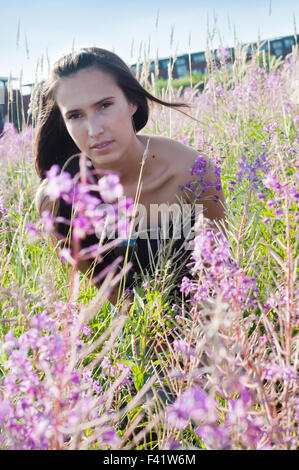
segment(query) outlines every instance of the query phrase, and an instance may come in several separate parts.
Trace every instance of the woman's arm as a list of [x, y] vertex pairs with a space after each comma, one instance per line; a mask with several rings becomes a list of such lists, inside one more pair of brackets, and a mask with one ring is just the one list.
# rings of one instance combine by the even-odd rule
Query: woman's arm
[[217, 172], [218, 168], [211, 160], [206, 157], [207, 163], [206, 172], [204, 176], [204, 181], [203, 188], [199, 188], [199, 193], [196, 195], [201, 195], [197, 202], [203, 205], [204, 216], [213, 221], [225, 221], [225, 199], [220, 179], [220, 176], [217, 176]]
[[[152, 146], [152, 152], [164, 155], [168, 161], [178, 169], [178, 174], [181, 185], [185, 186], [183, 198], [184, 202], [191, 204], [195, 203], [202, 204], [204, 216], [211, 220], [225, 223], [225, 200], [223, 191], [221, 185], [219, 169], [211, 159], [206, 155], [198, 151], [175, 140], [166, 137], [156, 136], [151, 138]], [[203, 159], [199, 162], [198, 175], [195, 170], [191, 176], [190, 170], [192, 166], [196, 166], [197, 159]], [[187, 180], [195, 190], [193, 193], [188, 187]], [[202, 173], [205, 165], [205, 174]]]
[[215, 223], [216, 228], [218, 224], [222, 229], [226, 237], [227, 235], [226, 231], [227, 229], [227, 222], [225, 208], [225, 198], [221, 183], [219, 168], [205, 155], [199, 155], [206, 161], [205, 174], [200, 177], [196, 174], [191, 175], [190, 179], [191, 185], [195, 190], [194, 192], [190, 191], [185, 191], [186, 200], [190, 203], [202, 204], [203, 216]]
[[55, 204], [55, 202], [51, 201], [50, 197], [46, 194], [46, 190], [48, 182], [47, 178], [42, 181], [42, 182], [39, 186], [35, 196], [35, 204], [38, 212], [40, 216], [41, 216], [43, 212], [47, 210], [56, 215], [58, 210], [57, 204]]

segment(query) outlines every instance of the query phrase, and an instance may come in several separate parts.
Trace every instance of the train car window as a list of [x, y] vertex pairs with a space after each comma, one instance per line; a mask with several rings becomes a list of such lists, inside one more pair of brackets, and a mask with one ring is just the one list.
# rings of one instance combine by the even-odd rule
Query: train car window
[[185, 65], [186, 63], [186, 57], [184, 56], [182, 57], [178, 57], [176, 60], [176, 65]]
[[0, 82], [0, 105], [4, 105], [4, 95], [5, 97], [4, 93], [5, 89], [4, 91], [4, 84], [1, 80]]
[[188, 70], [186, 65], [184, 64], [180, 65], [178, 65], [177, 68], [177, 72], [178, 78], [180, 78], [186, 76], [188, 74]]
[[200, 53], [192, 54], [191, 57], [192, 62], [204, 62], [205, 60], [205, 53], [203, 52]]
[[267, 52], [268, 50], [268, 43], [264, 43], [260, 48], [260, 50], [263, 50]]
[[289, 48], [292, 47], [293, 43], [294, 45], [294, 38], [292, 37], [288, 38], [286, 38], [284, 39], [284, 43], [285, 47]]
[[283, 45], [281, 40], [277, 41], [273, 41], [271, 44], [271, 46], [273, 50], [275, 56], [277, 57], [281, 56], [283, 51], [282, 50]]
[[253, 54], [252, 53], [252, 45], [246, 45], [247, 53], [249, 55]]
[[169, 59], [167, 59], [159, 61], [159, 65], [161, 69], [167, 69], [168, 67]]

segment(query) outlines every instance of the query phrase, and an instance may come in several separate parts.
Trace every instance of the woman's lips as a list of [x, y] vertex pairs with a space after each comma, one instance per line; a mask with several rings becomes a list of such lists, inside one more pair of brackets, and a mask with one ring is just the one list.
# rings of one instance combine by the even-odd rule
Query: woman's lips
[[108, 141], [101, 144], [96, 144], [90, 148], [93, 150], [99, 153], [104, 153], [109, 150], [110, 150], [111, 146], [113, 145], [114, 141], [112, 140], [113, 141]]

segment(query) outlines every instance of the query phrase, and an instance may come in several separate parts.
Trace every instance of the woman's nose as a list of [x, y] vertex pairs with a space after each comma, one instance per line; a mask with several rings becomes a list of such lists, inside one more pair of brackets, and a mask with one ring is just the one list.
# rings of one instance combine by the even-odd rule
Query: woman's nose
[[101, 119], [97, 119], [93, 117], [94, 118], [89, 119], [88, 122], [88, 133], [90, 137], [94, 137], [104, 132], [104, 129], [103, 124]]

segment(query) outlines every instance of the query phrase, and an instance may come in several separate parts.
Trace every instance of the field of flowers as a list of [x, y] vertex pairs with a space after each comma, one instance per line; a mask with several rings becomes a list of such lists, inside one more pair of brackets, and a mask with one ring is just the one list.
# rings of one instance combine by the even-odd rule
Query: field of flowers
[[[26, 127], [19, 135], [9, 123], [0, 141], [0, 339], [0, 449], [132, 449], [293, 450], [298, 448], [299, 401], [296, 393], [298, 385], [298, 295], [297, 274], [298, 247], [299, 85], [299, 57], [296, 49], [284, 61], [261, 56], [258, 52], [246, 64], [244, 50], [240, 47], [231, 70], [226, 67], [223, 52], [220, 68], [215, 68], [211, 61], [203, 92], [195, 88], [183, 90], [183, 99], [193, 105], [191, 113], [198, 121], [166, 108], [154, 108], [145, 132], [169, 136], [201, 151], [216, 163], [226, 197], [227, 237], [221, 236], [205, 221], [204, 233], [196, 238], [189, 275], [184, 277], [181, 287], [181, 301], [174, 304], [168, 295], [169, 287], [176, 281], [166, 261], [151, 278], [141, 279], [131, 294], [132, 302], [128, 303], [124, 295], [114, 310], [107, 298], [108, 290], [117, 279], [113, 269], [106, 273], [101, 289], [97, 290], [83, 275], [75, 271], [76, 263], [68, 251], [51, 246], [49, 235], [53, 227], [53, 218], [46, 213], [40, 221], [34, 203], [34, 196], [38, 184], [32, 153], [34, 129]], [[78, 193], [79, 214], [92, 214], [84, 220], [90, 232], [97, 226], [93, 218], [94, 201], [83, 184]], [[66, 176], [56, 174], [54, 169], [51, 174], [53, 192], [67, 198], [71, 189]], [[201, 177], [205, 169], [203, 157], [199, 157], [191, 170]], [[121, 189], [107, 177], [101, 185], [103, 200], [108, 188]], [[168, 90], [163, 90], [163, 97], [176, 99], [178, 91], [172, 89], [170, 81]], [[79, 247], [82, 224], [77, 223], [78, 256], [87, 256]]]

